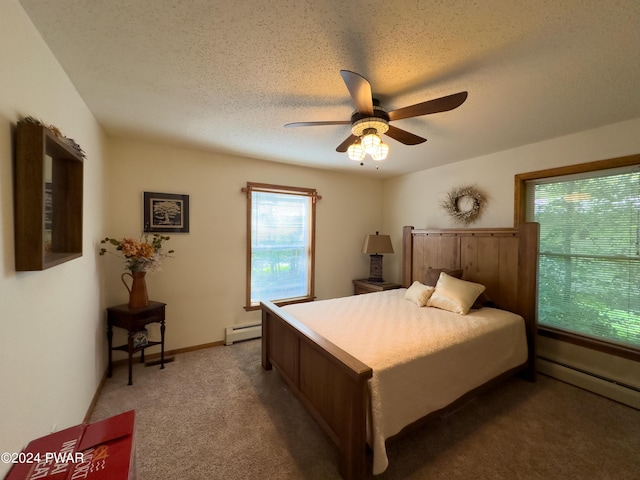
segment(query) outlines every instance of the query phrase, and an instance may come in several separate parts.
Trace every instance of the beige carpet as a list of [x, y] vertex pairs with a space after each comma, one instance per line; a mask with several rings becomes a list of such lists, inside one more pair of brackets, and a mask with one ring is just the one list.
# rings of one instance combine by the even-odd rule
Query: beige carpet
[[[137, 471], [139, 480], [286, 479], [338, 480], [336, 448], [288, 390], [276, 371], [264, 372], [260, 365], [260, 340], [253, 340], [230, 346], [222, 346], [178, 355], [163, 369], [135, 364], [133, 386], [127, 386], [127, 367], [119, 366], [104, 387], [91, 419], [95, 421], [131, 409], [137, 411]], [[531, 383], [515, 378], [472, 401], [456, 412], [388, 444], [390, 468], [376, 479], [482, 480], [513, 479], [587, 479], [636, 480], [640, 478], [640, 411], [636, 410], [544, 376], [539, 376], [538, 382]]]

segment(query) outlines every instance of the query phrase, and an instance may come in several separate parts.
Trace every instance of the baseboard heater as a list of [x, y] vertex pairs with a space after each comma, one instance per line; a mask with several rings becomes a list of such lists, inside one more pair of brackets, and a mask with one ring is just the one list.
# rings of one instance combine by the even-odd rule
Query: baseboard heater
[[247, 323], [230, 326], [226, 328], [225, 341], [225, 345], [231, 345], [235, 342], [258, 338], [262, 336], [262, 326], [260, 322], [256, 322], [252, 323]]
[[640, 390], [633, 386], [618, 382], [573, 366], [542, 357], [538, 357], [538, 371], [547, 375], [558, 379], [627, 405], [640, 410]]

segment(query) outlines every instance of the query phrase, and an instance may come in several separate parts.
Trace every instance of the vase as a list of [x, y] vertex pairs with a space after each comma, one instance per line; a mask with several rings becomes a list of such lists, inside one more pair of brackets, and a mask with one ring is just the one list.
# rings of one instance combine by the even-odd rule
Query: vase
[[[129, 308], [138, 308], [145, 307], [149, 305], [145, 278], [146, 272], [134, 272], [130, 273], [126, 272], [121, 275], [122, 281], [129, 293], [129, 302], [128, 304]], [[132, 278], [132, 283], [130, 288], [125, 280], [125, 276], [128, 276]]]

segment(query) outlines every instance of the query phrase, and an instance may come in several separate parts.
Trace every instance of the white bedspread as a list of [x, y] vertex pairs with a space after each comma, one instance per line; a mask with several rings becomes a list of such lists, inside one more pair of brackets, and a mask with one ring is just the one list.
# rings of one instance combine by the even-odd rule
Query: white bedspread
[[368, 438], [373, 450], [373, 474], [381, 474], [388, 467], [385, 440], [416, 420], [451, 403], [465, 393], [513, 367], [523, 364], [528, 359], [524, 320], [518, 315], [498, 309], [486, 308], [471, 311], [465, 316], [430, 307], [420, 307], [404, 298], [405, 288], [361, 295], [287, 306], [283, 309], [335, 344], [372, 368], [373, 376], [369, 381], [371, 401], [371, 417], [368, 426]]

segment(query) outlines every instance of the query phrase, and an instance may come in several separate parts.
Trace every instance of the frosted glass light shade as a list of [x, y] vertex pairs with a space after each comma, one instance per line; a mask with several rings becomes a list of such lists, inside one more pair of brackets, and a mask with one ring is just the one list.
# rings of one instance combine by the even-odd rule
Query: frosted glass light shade
[[356, 143], [349, 146], [347, 152], [348, 156], [351, 160], [358, 161], [362, 161], [366, 154], [361, 144], [357, 140]]
[[381, 161], [387, 158], [389, 150], [389, 146], [388, 145], [384, 143], [380, 143], [377, 150], [372, 154], [371, 155], [373, 159], [377, 161]]
[[362, 146], [365, 152], [371, 155], [376, 152], [379, 146], [382, 142], [380, 138], [376, 133], [370, 133], [362, 137]]

